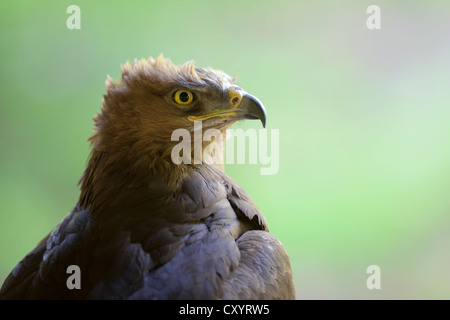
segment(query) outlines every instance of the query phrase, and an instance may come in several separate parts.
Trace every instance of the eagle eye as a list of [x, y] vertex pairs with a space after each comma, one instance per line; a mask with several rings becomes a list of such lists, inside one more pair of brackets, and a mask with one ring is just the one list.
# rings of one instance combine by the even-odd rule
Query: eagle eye
[[176, 90], [173, 95], [173, 99], [175, 103], [180, 105], [183, 106], [189, 105], [193, 101], [194, 97], [193, 93], [187, 90]]

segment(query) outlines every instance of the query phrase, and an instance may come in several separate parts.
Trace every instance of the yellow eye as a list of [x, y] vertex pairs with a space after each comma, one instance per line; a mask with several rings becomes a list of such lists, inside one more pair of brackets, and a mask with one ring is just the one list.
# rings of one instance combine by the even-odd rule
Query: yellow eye
[[194, 97], [192, 92], [185, 90], [179, 90], [174, 93], [173, 98], [174, 102], [180, 105], [184, 106], [188, 105], [192, 102]]

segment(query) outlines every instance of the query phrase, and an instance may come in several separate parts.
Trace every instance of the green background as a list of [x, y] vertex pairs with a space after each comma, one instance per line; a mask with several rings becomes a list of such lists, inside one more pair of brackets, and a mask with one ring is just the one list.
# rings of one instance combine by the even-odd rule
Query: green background
[[[198, 66], [211, 66], [233, 75], [239, 73], [238, 84], [263, 101], [268, 113], [267, 129], [279, 129], [280, 166], [277, 175], [265, 176], [260, 174], [261, 165], [229, 165], [226, 172], [247, 190], [267, 218], [270, 229], [284, 244], [291, 258], [298, 299], [450, 299], [450, 48], [449, 44], [450, 8], [448, 1], [375, 1], [381, 7], [381, 30], [369, 30], [366, 25], [368, 1], [2, 1], [0, 6], [0, 284], [19, 260], [37, 244], [74, 206], [79, 195], [77, 183], [84, 169], [89, 151], [87, 140], [92, 132], [92, 118], [100, 109], [107, 74], [114, 78], [120, 78], [120, 65], [130, 60], [163, 54], [177, 64], [193, 59]], [[81, 30], [68, 30], [66, 9], [71, 3], [81, 7]], [[381, 290], [368, 290], [366, 267], [374, 264], [381, 267]], [[255, 120], [237, 123], [236, 128], [261, 128]]]

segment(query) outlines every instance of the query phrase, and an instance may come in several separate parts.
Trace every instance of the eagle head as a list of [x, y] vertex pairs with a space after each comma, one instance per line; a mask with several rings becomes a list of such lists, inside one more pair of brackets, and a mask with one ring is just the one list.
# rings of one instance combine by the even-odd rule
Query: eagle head
[[237, 86], [233, 78], [222, 71], [209, 68], [196, 67], [193, 61], [189, 61], [181, 65], [175, 65], [169, 60], [160, 55], [155, 59], [151, 58], [127, 63], [122, 66], [122, 76], [120, 81], [115, 81], [108, 76], [106, 83], [107, 92], [104, 96], [102, 111], [94, 118], [96, 131], [90, 140], [94, 143], [94, 147], [110, 151], [117, 148], [124, 149], [131, 147], [137, 151], [142, 151], [159, 145], [169, 147], [173, 131], [181, 128], [193, 131], [195, 121], [202, 121], [202, 129], [215, 128], [221, 130], [228, 128], [237, 121], [243, 119], [259, 119], [265, 127], [266, 114], [263, 104], [256, 98]]

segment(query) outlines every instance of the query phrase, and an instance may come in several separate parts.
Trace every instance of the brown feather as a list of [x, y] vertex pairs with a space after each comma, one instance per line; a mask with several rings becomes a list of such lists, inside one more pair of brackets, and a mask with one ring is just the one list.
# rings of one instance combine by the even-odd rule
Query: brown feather
[[[36, 248], [19, 263], [6, 280], [0, 292], [0, 299], [32, 298], [43, 299], [165, 299], [274, 298], [291, 299], [295, 297], [289, 260], [281, 243], [269, 234], [266, 220], [248, 194], [222, 171], [221, 167], [205, 163], [197, 165], [184, 164], [176, 165], [171, 161], [171, 151], [176, 143], [169, 138], [175, 129], [184, 128], [192, 132], [193, 123], [186, 118], [193, 112], [208, 112], [227, 103], [226, 89], [235, 82], [222, 71], [195, 67], [192, 61], [178, 67], [160, 55], [157, 59], [140, 60], [122, 65], [122, 81], [115, 81], [108, 77], [101, 112], [94, 117], [95, 131], [89, 140], [92, 148], [86, 169], [79, 183], [81, 191], [77, 206]], [[178, 88], [189, 88], [196, 93], [198, 100], [191, 109], [180, 108], [172, 103], [172, 92]], [[66, 286], [66, 267], [74, 263], [82, 270], [82, 290], [68, 290]], [[224, 130], [235, 122], [231, 121], [222, 123], [212, 118], [207, 126]], [[223, 141], [216, 141], [218, 153], [223, 151]]]

